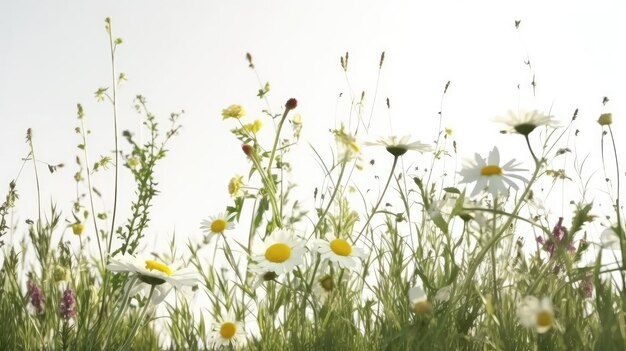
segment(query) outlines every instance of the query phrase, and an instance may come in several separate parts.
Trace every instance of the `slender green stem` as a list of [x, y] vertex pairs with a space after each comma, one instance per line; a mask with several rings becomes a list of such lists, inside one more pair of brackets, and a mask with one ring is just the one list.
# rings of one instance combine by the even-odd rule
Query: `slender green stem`
[[[493, 299], [494, 303], [498, 301], [497, 273], [496, 258], [496, 250], [497, 246], [493, 245], [491, 249], [491, 259], [492, 269], [493, 291]], [[495, 233], [497, 229], [497, 223], [496, 221], [497, 217], [496, 212], [498, 203], [497, 201], [497, 197], [494, 197], [493, 202], [494, 200], [493, 207], [494, 210], [492, 218], [493, 223], [492, 224], [492, 233], [496, 234]]]
[[140, 326], [151, 303], [151, 299], [155, 289], [155, 285], [151, 285], [151, 289], [146, 302], [140, 315], [137, 319], [134, 326], [126, 340], [122, 346], [117, 351], [123, 350], [121, 351], [128, 349], [132, 344], [133, 337], [135, 336], [139, 327]]
[[536, 164], [539, 162], [539, 161], [534, 152], [531, 146], [528, 135], [524, 135], [527, 145], [532, 157]]
[[118, 196], [119, 161], [118, 127], [117, 125], [118, 121], [116, 93], [116, 80], [115, 57], [115, 51], [116, 45], [113, 41], [113, 36], [110, 21], [108, 30], [110, 47], [111, 61], [112, 87], [112, 98], [114, 130], [114, 146], [115, 158], [114, 156], [115, 163], [114, 168], [115, 172], [114, 183], [114, 197], [111, 222], [110, 236], [108, 241], [107, 254], [109, 254], [111, 250], [112, 241], [115, 230], [115, 223], [117, 206]]
[[346, 166], [346, 165], [345, 161], [342, 165], [339, 176], [332, 194], [326, 207], [324, 211], [323, 211], [314, 228], [311, 235], [313, 236], [323, 221], [329, 210], [339, 189]]
[[105, 262], [101, 244], [97, 221], [97, 217], [95, 214], [95, 208], [93, 198], [93, 190], [91, 180], [89, 161], [87, 150], [87, 144], [84, 123], [83, 116], [80, 119], [81, 126], [82, 146], [85, 162], [86, 171], [86, 175], [90, 205], [91, 215], [95, 231], [95, 236], [97, 241], [100, 257], [101, 263], [104, 267]]
[[281, 131], [285, 120], [290, 110], [291, 109], [285, 108], [285, 110], [278, 125], [272, 149], [270, 155], [268, 165], [267, 174], [269, 179], [271, 179], [272, 174], [271, 169], [280, 137]]
[[382, 201], [387, 190], [391, 180], [394, 174], [395, 169], [399, 157], [395, 155], [392, 166], [385, 186], [382, 193], [380, 195], [378, 201], [372, 210], [370, 215], [368, 217], [366, 222], [355, 240], [356, 243], [371, 221]]

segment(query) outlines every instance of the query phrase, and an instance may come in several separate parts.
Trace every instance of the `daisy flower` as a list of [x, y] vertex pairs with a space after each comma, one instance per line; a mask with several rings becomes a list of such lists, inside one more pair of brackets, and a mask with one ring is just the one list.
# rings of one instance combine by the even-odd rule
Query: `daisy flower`
[[510, 110], [509, 109], [506, 116], [500, 116], [496, 117], [495, 121], [505, 124], [510, 128], [507, 132], [515, 132], [525, 136], [527, 136], [536, 128], [540, 126], [546, 126], [555, 127], [559, 124], [552, 118], [554, 116], [546, 115], [536, 110], [531, 111], [521, 110], [516, 113]]
[[157, 286], [166, 283], [175, 288], [181, 288], [185, 286], [193, 286], [197, 284], [198, 280], [196, 272], [188, 268], [178, 269], [178, 265], [167, 265], [152, 258], [142, 257], [135, 257], [128, 254], [123, 255], [110, 258], [106, 268], [113, 272], [126, 272], [136, 277], [141, 281], [152, 286]]
[[476, 182], [476, 185], [470, 196], [474, 197], [485, 189], [495, 197], [497, 197], [498, 193], [508, 194], [508, 185], [516, 190], [520, 188], [511, 178], [527, 182], [524, 177], [511, 173], [512, 172], [526, 171], [525, 169], [517, 168], [519, 165], [514, 159], [501, 166], [499, 165], [500, 161], [499, 152], [496, 146], [490, 153], [487, 162], [476, 152], [474, 162], [470, 162], [458, 173], [464, 178], [459, 182], [464, 183]]
[[428, 301], [427, 296], [422, 286], [418, 285], [409, 289], [408, 293], [409, 301], [413, 309], [414, 313], [418, 315], [422, 315], [429, 314], [432, 310], [432, 304]]
[[335, 283], [332, 275], [326, 274], [315, 280], [313, 287], [313, 293], [317, 298], [321, 305], [325, 303], [332, 292], [335, 288]]
[[418, 141], [410, 142], [410, 137], [409, 135], [400, 138], [396, 136], [392, 136], [384, 138], [380, 138], [374, 142], [367, 142], [366, 145], [371, 146], [384, 146], [389, 153], [396, 157], [402, 156], [409, 150], [420, 152], [427, 152], [432, 150], [431, 146], [427, 144], [424, 144]]
[[355, 268], [357, 263], [356, 258], [365, 258], [366, 255], [363, 249], [355, 247], [349, 242], [346, 240], [334, 236], [330, 241], [323, 240], [319, 240], [316, 245], [316, 250], [321, 256], [322, 262], [328, 262], [335, 263], [342, 268]]
[[544, 333], [551, 329], [555, 322], [554, 314], [551, 301], [548, 297], [545, 297], [540, 300], [533, 296], [525, 296], [518, 306], [517, 313], [520, 322], [524, 327], [533, 328], [540, 334]]
[[213, 324], [213, 329], [214, 335], [213, 339], [214, 347], [221, 347], [231, 345], [234, 347], [241, 345], [246, 338], [246, 334], [243, 327], [243, 323], [237, 320], [232, 312], [227, 312], [225, 317], [220, 316], [217, 322]]
[[279, 230], [271, 235], [263, 244], [264, 249], [261, 254], [254, 255], [253, 260], [257, 262], [256, 266], [262, 270], [273, 272], [278, 275], [289, 272], [296, 266], [302, 262], [302, 258], [305, 252], [304, 242], [293, 238], [293, 236], [281, 230]]
[[226, 230], [230, 230], [234, 229], [234, 224], [228, 220], [224, 213], [221, 213], [216, 216], [212, 216], [209, 220], [203, 220], [201, 223], [201, 228], [205, 235], [209, 236], [209, 241], [212, 236], [223, 234]]

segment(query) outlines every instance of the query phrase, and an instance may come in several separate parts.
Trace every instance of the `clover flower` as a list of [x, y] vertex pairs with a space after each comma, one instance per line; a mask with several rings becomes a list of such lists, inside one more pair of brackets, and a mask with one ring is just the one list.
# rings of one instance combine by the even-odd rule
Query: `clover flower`
[[66, 321], [76, 316], [76, 297], [74, 292], [69, 286], [64, 292], [59, 304], [59, 313], [62, 319], [66, 320]]
[[36, 313], [39, 314], [43, 313], [45, 304], [45, 300], [41, 289], [36, 283], [29, 279], [27, 283], [27, 296], [30, 300], [31, 304], [34, 308]]

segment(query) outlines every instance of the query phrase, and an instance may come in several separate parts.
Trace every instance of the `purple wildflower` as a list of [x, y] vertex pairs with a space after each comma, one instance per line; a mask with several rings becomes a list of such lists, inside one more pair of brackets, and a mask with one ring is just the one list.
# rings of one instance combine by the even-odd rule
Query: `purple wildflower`
[[64, 292], [59, 305], [59, 311], [60, 315], [64, 320], [68, 320], [75, 317], [76, 313], [76, 298], [74, 292], [69, 286]]
[[44, 307], [44, 297], [40, 287], [30, 279], [29, 279], [27, 283], [27, 297], [31, 299], [29, 300], [35, 309], [36, 313], [39, 314], [43, 313]]
[[[566, 240], [567, 234], [567, 229], [563, 225], [563, 217], [559, 217], [559, 219], [552, 232], [552, 236], [549, 238], [547, 240], [541, 237], [537, 237], [537, 241], [544, 246], [544, 248], [549, 254], [551, 258], [557, 246]], [[569, 242], [567, 249], [569, 252], [573, 252], [577, 249]]]

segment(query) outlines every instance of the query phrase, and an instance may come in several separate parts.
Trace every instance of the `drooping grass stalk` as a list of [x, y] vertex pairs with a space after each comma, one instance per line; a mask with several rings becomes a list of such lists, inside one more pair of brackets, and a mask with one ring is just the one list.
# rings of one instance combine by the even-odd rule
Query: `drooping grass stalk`
[[372, 208], [371, 213], [368, 217], [363, 227], [359, 232], [354, 242], [358, 242], [359, 239], [366, 229], [371, 221], [371, 220], [376, 213], [378, 208], [380, 205], [387, 190], [391, 180], [393, 178], [395, 169], [399, 156], [394, 156], [394, 158], [389, 175], [384, 188], [375, 206]]

